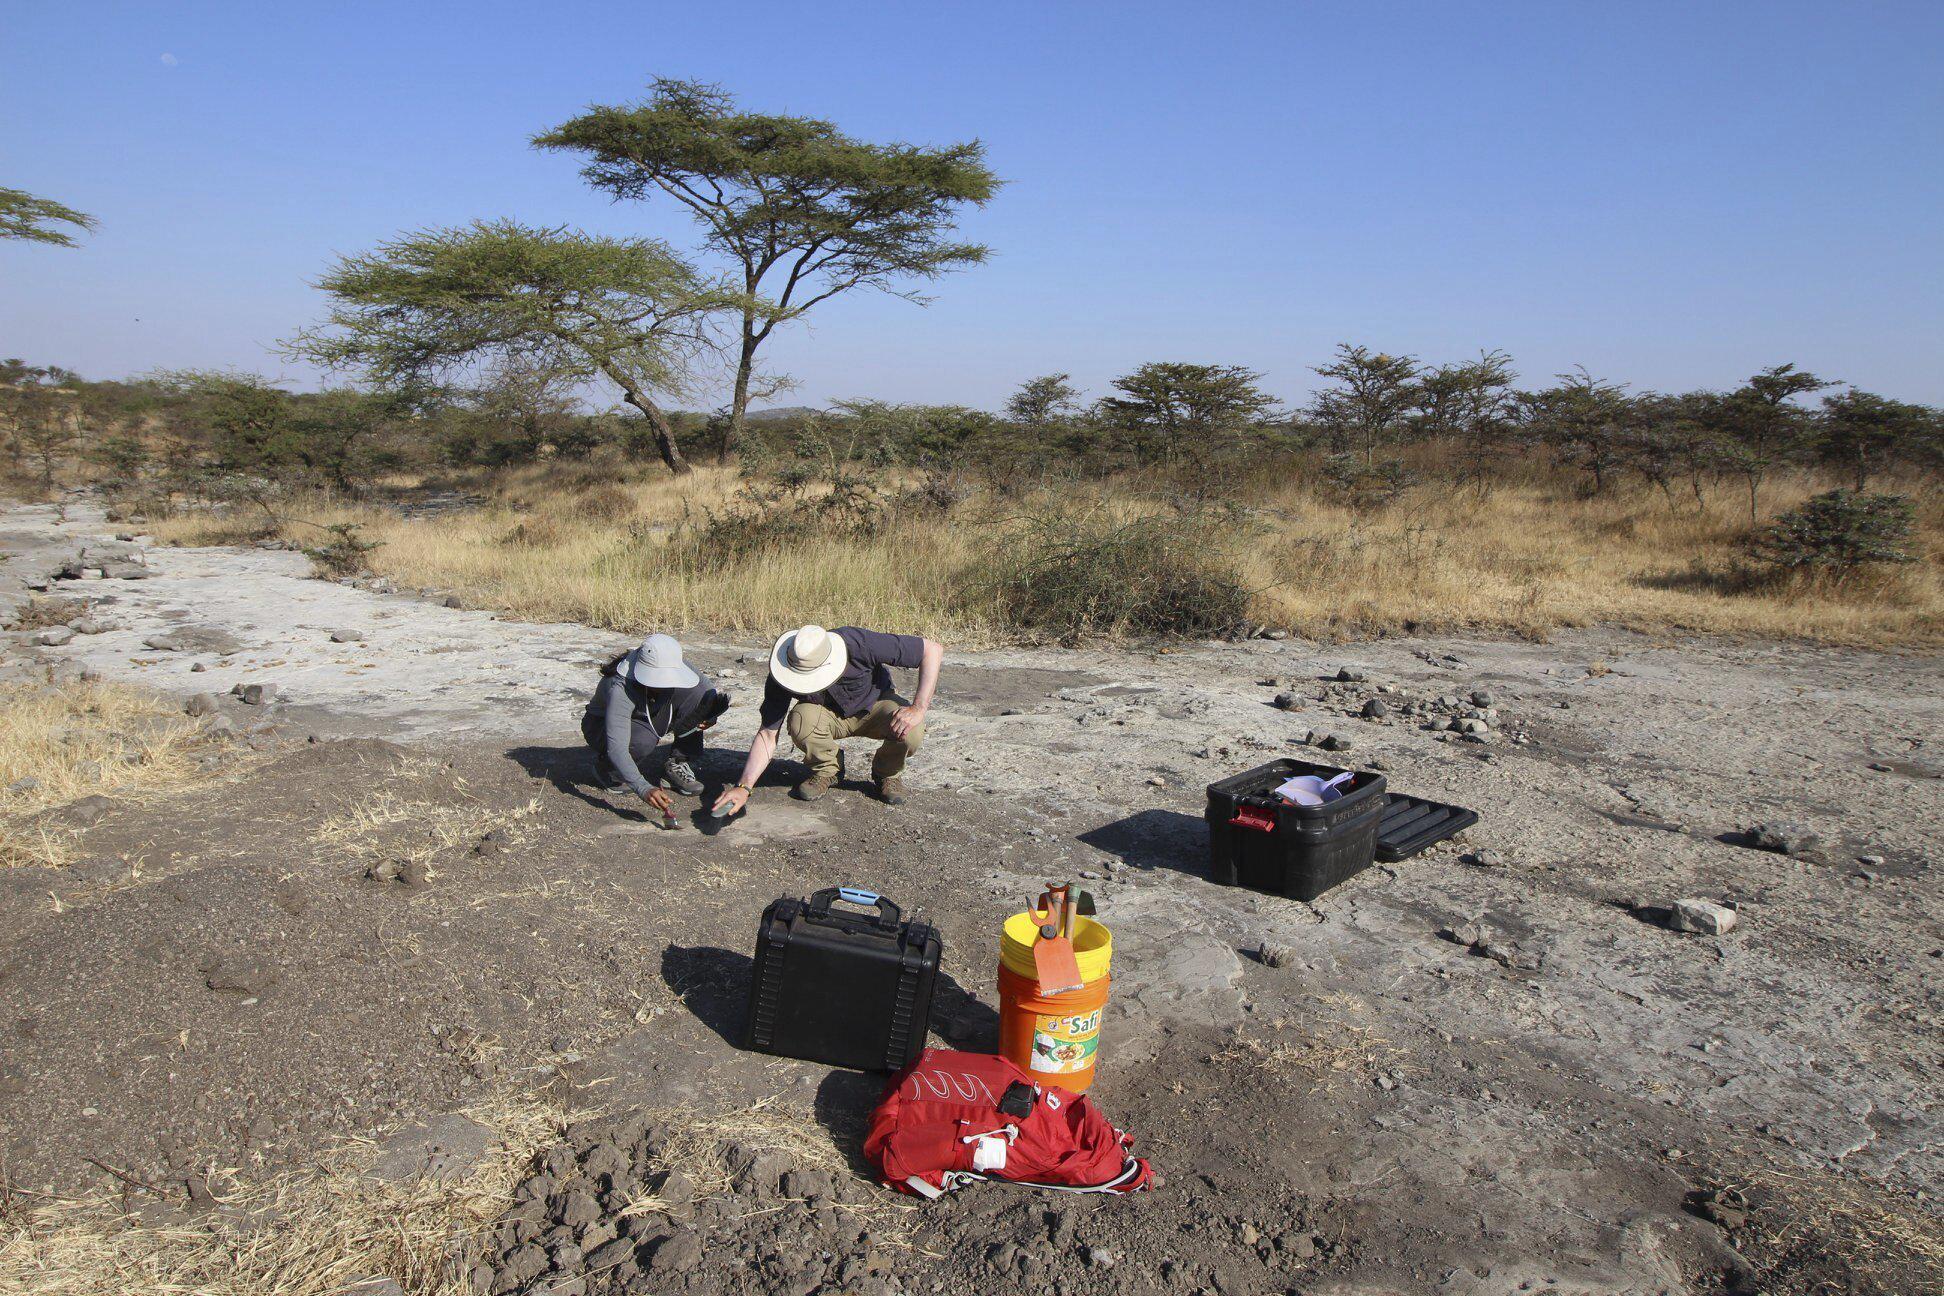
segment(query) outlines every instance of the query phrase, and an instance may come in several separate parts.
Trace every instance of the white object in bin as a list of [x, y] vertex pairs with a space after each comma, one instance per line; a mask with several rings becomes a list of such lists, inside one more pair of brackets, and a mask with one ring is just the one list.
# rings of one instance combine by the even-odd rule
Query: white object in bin
[[1303, 775], [1291, 777], [1274, 790], [1274, 794], [1298, 805], [1319, 805], [1338, 799], [1344, 794], [1337, 785], [1353, 777], [1353, 771], [1346, 771], [1326, 781], [1315, 775]]

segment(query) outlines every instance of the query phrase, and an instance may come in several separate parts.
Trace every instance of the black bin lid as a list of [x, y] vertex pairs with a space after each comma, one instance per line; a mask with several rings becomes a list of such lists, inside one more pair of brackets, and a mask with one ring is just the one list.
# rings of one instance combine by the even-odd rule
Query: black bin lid
[[1478, 822], [1477, 812], [1466, 808], [1390, 791], [1381, 817], [1374, 857], [1383, 862], [1395, 862], [1415, 856], [1431, 845], [1447, 839]]

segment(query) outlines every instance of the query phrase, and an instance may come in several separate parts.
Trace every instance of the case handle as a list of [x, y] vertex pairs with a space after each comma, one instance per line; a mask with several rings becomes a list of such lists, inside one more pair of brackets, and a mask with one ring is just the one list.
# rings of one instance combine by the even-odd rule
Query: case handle
[[812, 914], [823, 915], [828, 913], [832, 904], [839, 900], [863, 907], [875, 907], [878, 911], [877, 923], [880, 927], [893, 928], [899, 924], [901, 915], [900, 907], [880, 894], [867, 889], [850, 887], [829, 887], [818, 890], [809, 898], [809, 910]]

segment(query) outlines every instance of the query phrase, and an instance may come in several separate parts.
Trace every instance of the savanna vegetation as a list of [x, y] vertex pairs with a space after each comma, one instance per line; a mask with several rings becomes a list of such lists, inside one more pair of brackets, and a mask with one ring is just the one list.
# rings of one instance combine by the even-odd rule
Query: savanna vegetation
[[1781, 363], [1715, 391], [1644, 392], [1584, 370], [1530, 379], [1501, 351], [1437, 363], [1348, 343], [1314, 364], [1314, 394], [1291, 405], [1245, 365], [1160, 361], [1137, 365], [1092, 395], [1057, 371], [1025, 380], [1000, 411], [858, 400], [767, 410], [791, 384], [760, 366], [766, 340], [832, 296], [868, 288], [904, 297], [987, 256], [955, 226], [1001, 188], [976, 140], [936, 147], [858, 140], [824, 120], [747, 112], [715, 86], [660, 79], [642, 103], [594, 107], [532, 140], [580, 161], [586, 183], [621, 202], [659, 203], [695, 218], [697, 248], [497, 220], [408, 232], [324, 269], [324, 319], [283, 346], [340, 384], [300, 393], [247, 373], [171, 373], [107, 383], [16, 360], [0, 366], [0, 466], [18, 490], [48, 495], [78, 473], [106, 485], [120, 509], [180, 541], [277, 538], [307, 549], [334, 575], [370, 569], [407, 586], [452, 588], [519, 613], [615, 626], [763, 631], [807, 618], [907, 625], [965, 639], [1228, 635], [1272, 626], [1316, 634], [1466, 627], [1532, 634], [1587, 622], [1878, 643], [1935, 641], [1944, 625], [1939, 566], [1944, 414]]

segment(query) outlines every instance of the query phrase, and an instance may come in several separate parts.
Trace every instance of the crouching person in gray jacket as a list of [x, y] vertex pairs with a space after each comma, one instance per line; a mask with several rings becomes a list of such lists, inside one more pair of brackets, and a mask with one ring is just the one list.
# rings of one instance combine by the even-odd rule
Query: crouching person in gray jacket
[[[703, 752], [703, 734], [728, 707], [728, 695], [685, 663], [679, 643], [671, 636], [656, 633], [638, 648], [607, 663], [582, 719], [582, 734], [594, 753], [596, 779], [605, 790], [627, 788], [657, 810], [666, 813], [673, 803], [664, 787], [691, 796], [704, 790], [693, 765]], [[659, 787], [654, 787], [642, 770], [663, 738], [671, 738], [671, 749], [662, 766]]]

